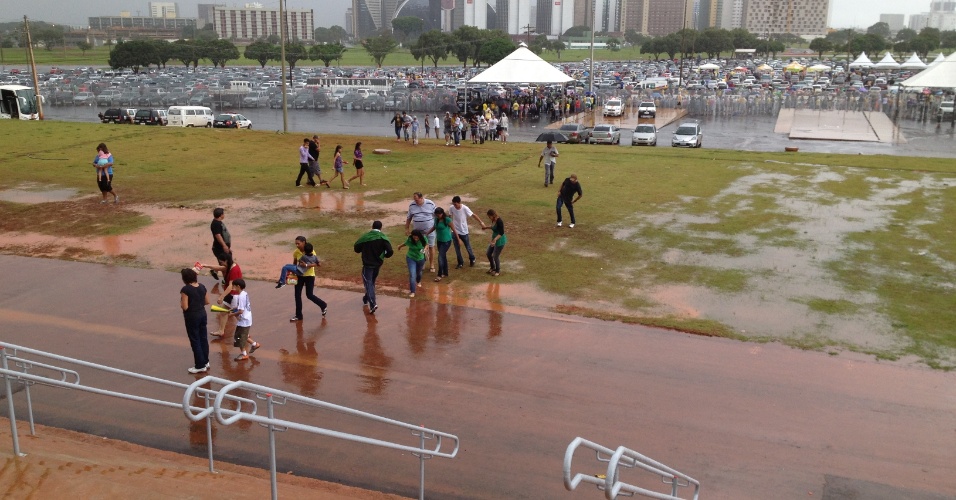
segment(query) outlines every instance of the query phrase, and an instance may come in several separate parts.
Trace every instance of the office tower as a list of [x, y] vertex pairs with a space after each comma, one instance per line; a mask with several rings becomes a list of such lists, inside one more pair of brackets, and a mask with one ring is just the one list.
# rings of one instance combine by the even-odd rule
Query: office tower
[[829, 7], [830, 0], [748, 0], [746, 3], [745, 26], [752, 34], [769, 35], [788, 33], [799, 35], [823, 35], [827, 33]]
[[[280, 36], [281, 25], [278, 7], [273, 8], [253, 7], [254, 3], [245, 8], [215, 7], [213, 11], [214, 20], [213, 25], [218, 36], [224, 39], [255, 40], [273, 35]], [[314, 15], [312, 9], [285, 9], [284, 14], [287, 40], [304, 41], [314, 41]]]
[[174, 18], [178, 17], [178, 5], [173, 2], [149, 2], [148, 5], [150, 13], [150, 17], [159, 18]]
[[376, 35], [383, 31], [391, 32], [391, 22], [395, 15], [398, 6], [399, 0], [353, 0], [352, 11], [353, 9], [353, 32], [357, 38], [361, 39]]
[[880, 22], [884, 22], [888, 25], [890, 32], [894, 34], [905, 27], [905, 14], [880, 14]]

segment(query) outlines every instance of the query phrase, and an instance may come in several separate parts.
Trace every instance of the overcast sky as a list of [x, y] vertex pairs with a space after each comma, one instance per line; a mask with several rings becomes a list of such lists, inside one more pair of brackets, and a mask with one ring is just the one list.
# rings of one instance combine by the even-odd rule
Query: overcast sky
[[[0, 0], [4, 5], [0, 12], [0, 22], [22, 20], [23, 14], [32, 19], [78, 26], [86, 26], [88, 17], [102, 15], [117, 15], [120, 11], [128, 10], [135, 16], [138, 10], [142, 15], [148, 15], [148, 1], [144, 0]], [[830, 25], [834, 28], [859, 27], [864, 28], [878, 22], [880, 13], [911, 14], [929, 11], [930, 0], [831, 0], [831, 14]], [[344, 26], [345, 11], [351, 4], [351, 0], [286, 0], [288, 8], [310, 8], [314, 10], [316, 27], [338, 25]], [[196, 0], [177, 0], [182, 17], [197, 17], [197, 3], [223, 3], [230, 6], [242, 6], [248, 1]], [[265, 7], [278, 7], [278, 0], [259, 0]]]

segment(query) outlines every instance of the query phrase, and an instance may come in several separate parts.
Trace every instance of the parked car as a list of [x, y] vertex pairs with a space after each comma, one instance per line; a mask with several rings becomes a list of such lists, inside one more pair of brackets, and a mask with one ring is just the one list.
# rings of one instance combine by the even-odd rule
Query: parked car
[[593, 128], [589, 139], [589, 143], [596, 144], [620, 144], [621, 132], [619, 126], [608, 124], [599, 124]]
[[125, 123], [129, 124], [133, 124], [133, 118], [138, 110], [130, 108], [111, 108], [98, 115], [102, 123], [110, 123], [121, 124]]
[[656, 146], [657, 142], [657, 130], [654, 124], [638, 124], [632, 135], [632, 146], [643, 145]]
[[359, 94], [355, 93], [348, 93], [339, 99], [338, 104], [340, 109], [361, 109], [364, 97]]
[[91, 105], [95, 104], [95, 95], [91, 92], [78, 92], [73, 98], [73, 105]]
[[133, 119], [135, 124], [154, 125], [164, 126], [168, 124], [167, 111], [164, 109], [141, 109], [136, 111]]
[[684, 122], [676, 129], [672, 138], [672, 146], [677, 147], [681, 146], [698, 148], [702, 147], [702, 132], [699, 123], [695, 122]]
[[953, 119], [954, 107], [954, 101], [943, 101], [940, 105], [936, 113], [938, 121]]
[[213, 128], [244, 128], [251, 129], [252, 125], [252, 121], [240, 114], [234, 114], [226, 113], [217, 115], [213, 123]]
[[117, 103], [122, 94], [121, 90], [115, 89], [106, 89], [99, 94], [96, 99], [97, 104], [101, 106], [109, 106]]
[[385, 98], [380, 95], [376, 94], [371, 94], [362, 101], [361, 106], [363, 110], [379, 111], [384, 110]]
[[578, 144], [584, 142], [586, 143], [590, 137], [591, 130], [582, 124], [576, 123], [570, 123], [568, 124], [562, 125], [559, 131], [568, 137], [567, 143], [573, 143]]
[[656, 117], [656, 106], [654, 102], [650, 101], [641, 102], [638, 107], [638, 118], [652, 118]]
[[622, 116], [624, 107], [622, 100], [618, 99], [610, 99], [605, 103], [603, 111], [603, 116]]

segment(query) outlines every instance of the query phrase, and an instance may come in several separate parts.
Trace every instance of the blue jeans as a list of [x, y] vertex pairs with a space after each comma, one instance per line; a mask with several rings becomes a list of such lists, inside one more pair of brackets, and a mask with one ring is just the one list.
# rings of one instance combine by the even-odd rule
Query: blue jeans
[[454, 128], [453, 129], [453, 136], [454, 142], [457, 146], [458, 145], [460, 144], [461, 136], [461, 131], [456, 127]]
[[495, 272], [500, 272], [500, 255], [504, 247], [505, 246], [489, 245], [487, 251], [487, 255], [490, 265], [491, 270]]
[[566, 205], [570, 216], [571, 224], [575, 224], [575, 220], [572, 202], [568, 200], [564, 200], [561, 196], [558, 196], [556, 204], [557, 222], [562, 222], [562, 205]]
[[299, 274], [297, 265], [292, 264], [287, 264], [282, 267], [280, 272], [280, 276], [277, 283], [285, 284], [286, 282], [287, 273], [292, 272], [298, 276]]
[[438, 256], [438, 268], [437, 277], [448, 277], [448, 264], [447, 253], [450, 248], [452, 243], [450, 240], [446, 242], [437, 242]]
[[373, 267], [363, 266], [362, 271], [362, 279], [365, 291], [365, 295], [363, 297], [363, 302], [368, 303], [370, 308], [376, 306], [375, 283], [381, 267]]
[[458, 239], [454, 239], [452, 240], [455, 250], [457, 259], [457, 263], [459, 266], [463, 266], [464, 262], [461, 250], [462, 244], [465, 248], [469, 257], [469, 262], [473, 264], [476, 259], [471, 246], [470, 241], [469, 234], [458, 234], [459, 238], [461, 241], [460, 245]]
[[417, 285], [421, 282], [422, 276], [426, 262], [426, 258], [418, 261], [406, 256], [406, 261], [409, 273], [409, 289], [411, 293], [415, 293]]

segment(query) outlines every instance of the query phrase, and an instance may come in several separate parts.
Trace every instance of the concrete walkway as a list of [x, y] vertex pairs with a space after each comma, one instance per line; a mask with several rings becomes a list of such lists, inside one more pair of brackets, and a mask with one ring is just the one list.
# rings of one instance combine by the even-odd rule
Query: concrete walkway
[[885, 114], [877, 112], [854, 112], [786, 109], [780, 111], [775, 128], [776, 133], [787, 134], [790, 139], [821, 140], [898, 143], [905, 141], [898, 129]]

